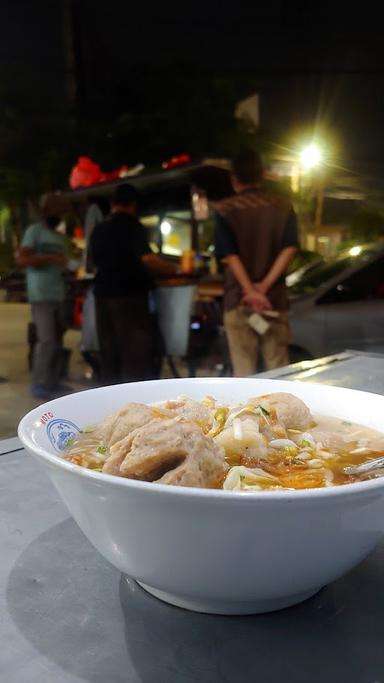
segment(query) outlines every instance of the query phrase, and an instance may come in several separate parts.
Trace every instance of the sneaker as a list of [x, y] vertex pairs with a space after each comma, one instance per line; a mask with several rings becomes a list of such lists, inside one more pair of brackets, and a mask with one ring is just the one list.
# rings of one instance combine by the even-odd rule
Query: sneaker
[[48, 400], [52, 398], [53, 398], [53, 394], [51, 390], [46, 386], [41, 384], [32, 384], [31, 389], [31, 393], [34, 398], [36, 398], [44, 400]]

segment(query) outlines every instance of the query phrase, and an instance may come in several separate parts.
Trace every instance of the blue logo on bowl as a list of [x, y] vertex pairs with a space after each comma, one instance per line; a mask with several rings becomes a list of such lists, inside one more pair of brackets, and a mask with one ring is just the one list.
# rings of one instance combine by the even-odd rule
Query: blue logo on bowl
[[80, 433], [80, 429], [71, 421], [58, 419], [55, 419], [50, 421], [47, 427], [47, 435], [52, 445], [56, 451], [61, 452], [65, 450], [70, 443], [70, 441]]

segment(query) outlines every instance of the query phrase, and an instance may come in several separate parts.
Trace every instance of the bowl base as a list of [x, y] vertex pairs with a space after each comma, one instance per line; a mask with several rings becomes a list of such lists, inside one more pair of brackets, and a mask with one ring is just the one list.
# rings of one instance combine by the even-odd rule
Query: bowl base
[[261, 600], [237, 601], [227, 601], [203, 599], [201, 600], [166, 592], [152, 587], [137, 580], [138, 585], [155, 597], [169, 604], [188, 610], [196, 612], [221, 615], [245, 615], [258, 614], [280, 610], [295, 605], [308, 599], [317, 593], [321, 587], [305, 592], [273, 599]]

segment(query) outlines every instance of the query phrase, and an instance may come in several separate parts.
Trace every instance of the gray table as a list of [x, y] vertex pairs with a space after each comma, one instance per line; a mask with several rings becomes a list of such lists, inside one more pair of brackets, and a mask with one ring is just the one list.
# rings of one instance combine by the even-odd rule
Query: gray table
[[259, 374], [256, 376], [296, 381], [305, 381], [344, 387], [384, 394], [384, 354], [348, 350], [341, 353], [309, 361], [304, 361]]
[[[6, 440], [0, 450], [0, 678], [1, 683], [73, 683], [83, 681], [95, 683], [143, 682], [148, 683], [214, 683], [218, 682], [303, 683], [382, 683], [384, 679], [383, 619], [384, 615], [384, 543], [373, 552], [368, 559], [345, 577], [320, 591], [314, 598], [298, 606], [277, 613], [250, 617], [223, 617], [195, 614], [163, 604], [147, 594], [132, 581], [123, 577], [95, 551], [72, 520], [44, 472], [21, 448], [18, 440]], [[379, 375], [383, 378], [382, 357], [347, 355], [316, 362], [310, 367], [279, 370], [297, 380], [296, 373], [322, 367], [317, 376], [337, 382], [336, 372], [352, 381], [348, 368], [352, 362], [357, 378], [369, 365], [376, 388]]]

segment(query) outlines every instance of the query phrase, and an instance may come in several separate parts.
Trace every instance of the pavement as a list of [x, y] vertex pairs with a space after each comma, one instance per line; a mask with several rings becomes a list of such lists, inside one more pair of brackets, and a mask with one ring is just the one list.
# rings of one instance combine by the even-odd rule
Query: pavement
[[[0, 439], [10, 438], [16, 435], [17, 426], [20, 420], [27, 412], [44, 402], [34, 399], [30, 394], [30, 373], [28, 367], [28, 357], [27, 327], [30, 320], [30, 309], [29, 304], [0, 302]], [[69, 377], [64, 381], [78, 391], [91, 388], [95, 385], [91, 378], [87, 378], [90, 369], [86, 365], [79, 350], [80, 342], [80, 331], [71, 330], [66, 333], [64, 340], [65, 347], [71, 351], [69, 370]], [[214, 354], [212, 359], [205, 364], [200, 366], [197, 371], [197, 376], [215, 376], [220, 373], [220, 368], [216, 363], [221, 359]], [[174, 363], [180, 376], [188, 376], [188, 369], [186, 363], [178, 359]], [[161, 376], [164, 378], [173, 376], [168, 363], [164, 360]]]
[[[28, 304], [0, 302], [0, 439], [15, 436], [18, 422], [25, 413], [43, 402], [35, 399], [30, 394], [30, 376], [28, 365], [27, 325], [30, 320], [30, 308]], [[72, 351], [71, 355], [69, 376], [66, 382], [78, 390], [92, 387], [92, 381], [85, 379], [86, 366], [79, 351], [80, 337], [80, 331], [72, 330], [66, 333], [64, 342], [66, 347]]]

